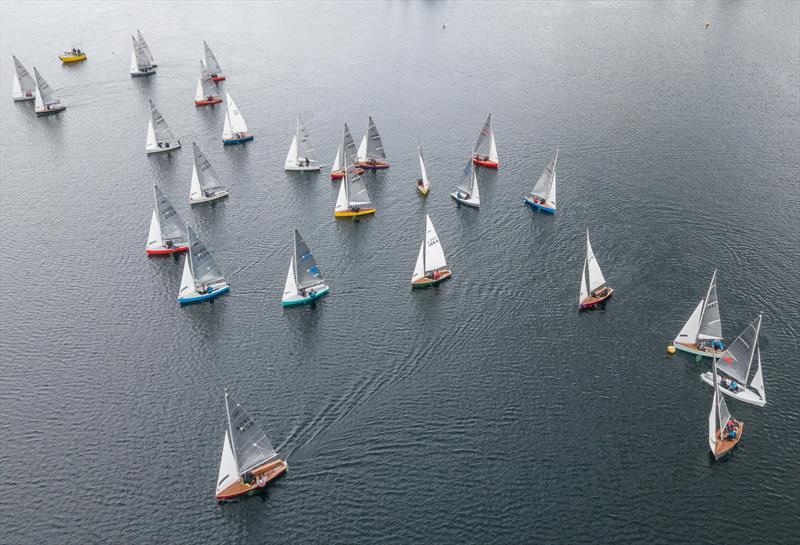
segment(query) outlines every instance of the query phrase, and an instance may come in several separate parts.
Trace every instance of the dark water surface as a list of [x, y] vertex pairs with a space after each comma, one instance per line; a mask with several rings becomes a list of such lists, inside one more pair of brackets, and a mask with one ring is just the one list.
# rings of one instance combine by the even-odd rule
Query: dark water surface
[[[0, 14], [1, 214], [0, 541], [4, 543], [568, 543], [797, 543], [800, 432], [798, 272], [800, 268], [800, 8], [798, 3], [423, 3], [263, 4], [3, 2]], [[745, 437], [730, 458], [711, 462], [705, 434], [712, 392], [698, 377], [710, 364], [664, 351], [701, 297], [717, 267], [724, 335], [732, 338], [763, 310], [762, 349], [768, 405], [762, 409], [730, 401], [732, 412], [747, 423]], [[359, 140], [372, 114], [382, 134], [392, 169], [364, 177], [379, 213], [357, 224], [332, 218], [337, 187], [326, 174], [286, 174], [282, 168], [297, 111], [303, 114], [323, 163], [331, 164], [345, 120]], [[223, 385], [228, 385], [289, 460], [290, 472], [262, 497], [220, 507], [212, 499], [224, 430]], [[183, 260], [147, 258], [144, 252], [155, 180], [210, 247], [233, 289], [213, 304], [181, 309], [176, 301]], [[193, 98], [203, 38], [210, 43], [229, 79], [222, 87], [233, 95], [257, 138], [245, 147], [222, 148], [223, 107], [195, 109]], [[305, 235], [333, 289], [316, 307], [283, 311], [280, 304], [294, 225]], [[457, 209], [449, 197], [488, 111], [492, 111], [502, 168], [481, 174], [482, 209]], [[41, 71], [69, 108], [57, 117], [36, 119], [29, 104], [11, 101], [12, 54]], [[436, 226], [455, 276], [437, 289], [412, 293], [409, 284], [427, 211]], [[604, 311], [579, 314], [576, 309], [587, 226], [603, 270], [617, 292]], [[194, 138], [232, 190], [229, 201], [189, 210], [188, 199]], [[559, 214], [554, 218], [534, 213], [521, 201], [558, 145]], [[143, 153], [150, 96], [187, 147], [170, 157], [148, 157]], [[160, 64], [157, 76], [134, 80], [129, 77], [130, 33], [140, 27]], [[416, 195], [415, 136], [422, 141], [433, 186], [427, 201]], [[89, 62], [62, 68], [56, 56], [75, 39], [83, 42]]]

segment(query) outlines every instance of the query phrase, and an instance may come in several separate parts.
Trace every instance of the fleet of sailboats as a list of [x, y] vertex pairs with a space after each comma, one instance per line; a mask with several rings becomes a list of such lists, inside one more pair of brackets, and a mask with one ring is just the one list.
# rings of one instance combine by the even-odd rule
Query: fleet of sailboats
[[35, 104], [34, 108], [37, 116], [44, 116], [58, 113], [66, 109], [66, 106], [61, 103], [59, 99], [55, 97], [49, 85], [44, 79], [34, 66], [35, 85]]
[[586, 256], [581, 277], [581, 283], [579, 305], [581, 309], [588, 309], [596, 307], [611, 297], [614, 293], [614, 289], [608, 286], [592, 249], [589, 237], [589, 232], [587, 228], [586, 239]]
[[375, 213], [376, 209], [372, 206], [369, 195], [361, 177], [356, 171], [355, 167], [350, 161], [349, 156], [345, 153], [345, 174], [344, 178], [341, 182], [337, 200], [334, 211], [334, 217], [356, 217]]
[[[344, 178], [345, 174], [345, 155], [351, 164], [357, 164], [357, 150], [351, 133], [346, 123], [344, 123], [343, 138], [339, 146], [336, 157], [333, 163], [331, 173], [331, 179], [335, 180]], [[362, 174], [364, 170], [357, 167], [355, 169], [358, 174]]]
[[548, 213], [555, 214], [556, 210], [556, 166], [559, 152], [557, 149], [555, 156], [547, 165], [544, 171], [540, 176], [529, 194], [525, 196], [525, 202], [534, 208]]
[[207, 67], [209, 75], [213, 82], [218, 82], [226, 80], [219, 63], [207, 43], [203, 41], [205, 60], [205, 64]]
[[226, 93], [227, 105], [222, 138], [225, 145], [244, 143], [254, 139], [254, 135], [248, 131], [248, 128], [243, 116], [229, 93]]
[[296, 128], [285, 162], [284, 168], [288, 171], [318, 171], [322, 168], [317, 160], [316, 153], [310, 136], [307, 131], [301, 116], [297, 113], [296, 122]]
[[195, 106], [212, 106], [222, 102], [222, 98], [216, 92], [216, 87], [209, 74], [206, 65], [202, 59], [200, 62], [200, 74], [196, 89], [195, 102]]
[[471, 157], [468, 161], [456, 190], [450, 195], [454, 200], [461, 204], [476, 208], [480, 207], [480, 194], [478, 184], [477, 174], [474, 167], [475, 163]]
[[412, 288], [422, 288], [436, 285], [453, 276], [447, 265], [441, 242], [429, 217], [426, 213], [426, 221], [425, 238], [422, 242], [411, 281]]
[[390, 166], [387, 160], [380, 135], [371, 115], [369, 120], [367, 133], [364, 136], [358, 149], [358, 166], [365, 169], [386, 169]]
[[713, 371], [714, 393], [708, 421], [708, 444], [714, 458], [718, 460], [733, 449], [741, 438], [744, 430], [744, 423], [733, 418], [726, 404], [724, 397], [720, 392], [719, 382], [717, 374], [716, 356], [715, 354], [712, 367]]
[[326, 295], [330, 290], [329, 286], [325, 283], [314, 256], [298, 231], [294, 229], [293, 251], [282, 297], [282, 306], [293, 306], [312, 302]]
[[132, 49], [130, 67], [130, 75], [134, 77], [149, 76], [156, 73], [156, 69], [157, 65], [153, 57], [149, 47], [140, 32], [137, 29], [137, 37], [131, 36], [132, 42]]
[[181, 147], [180, 139], [176, 139], [163, 116], [151, 100], [149, 100], [150, 112], [150, 117], [148, 125], [145, 150], [147, 154], [170, 152]]
[[674, 348], [699, 356], [711, 357], [723, 347], [721, 321], [716, 288], [717, 271], [714, 270], [705, 298], [701, 299], [693, 312], [673, 342]]
[[189, 248], [187, 229], [185, 225], [171, 203], [158, 186], [154, 185], [155, 206], [153, 212], [145, 252], [149, 255], [165, 255], [185, 251]]
[[16, 56], [12, 56], [14, 64], [15, 70], [13, 77], [12, 94], [14, 101], [26, 101], [35, 100], [36, 84], [33, 78], [19, 60]]
[[418, 158], [420, 166], [420, 170], [421, 174], [416, 183], [416, 187], [420, 194], [427, 196], [429, 192], [430, 188], [430, 182], [427, 175], [427, 170], [425, 164], [421, 147], [418, 139], [417, 144]]
[[194, 161], [189, 198], [190, 204], [196, 204], [214, 201], [229, 196], [229, 192], [223, 186], [215, 170], [197, 145], [193, 141]]
[[189, 251], [185, 260], [178, 300], [181, 305], [197, 303], [215, 298], [228, 292], [230, 288], [223, 275], [208, 249], [201, 239], [194, 233], [192, 229], [188, 228]]
[[[714, 386], [714, 381], [719, 379], [719, 386], [724, 394], [741, 401], [761, 407], [766, 404], [763, 374], [759, 345], [759, 336], [762, 319], [760, 315], [741, 333], [716, 361], [716, 369], [718, 373], [706, 372], [701, 375], [702, 380], [708, 384]], [[755, 370], [752, 374], [754, 360], [756, 365]]]
[[472, 158], [475, 164], [484, 167], [497, 169], [499, 166], [499, 162], [494, 134], [492, 126], [492, 115], [490, 112], [486, 121], [480, 132], [472, 154]]
[[289, 466], [276, 452], [270, 440], [241, 405], [233, 400], [226, 389], [225, 394], [226, 421], [227, 425], [224, 437], [215, 495], [217, 501], [225, 501], [255, 493], [286, 472]]

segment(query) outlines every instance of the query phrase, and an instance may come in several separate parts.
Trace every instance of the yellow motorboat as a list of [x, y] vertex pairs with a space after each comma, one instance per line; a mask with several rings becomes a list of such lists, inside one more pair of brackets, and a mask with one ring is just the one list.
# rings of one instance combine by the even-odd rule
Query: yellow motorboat
[[59, 59], [65, 64], [85, 61], [87, 57], [86, 53], [80, 48], [75, 47], [65, 51], [62, 55], [59, 56]]

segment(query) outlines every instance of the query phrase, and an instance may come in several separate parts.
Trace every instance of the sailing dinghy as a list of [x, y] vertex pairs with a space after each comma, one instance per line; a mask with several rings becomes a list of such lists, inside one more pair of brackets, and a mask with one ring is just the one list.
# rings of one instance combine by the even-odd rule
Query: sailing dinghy
[[203, 40], [205, 59], [205, 63], [208, 69], [209, 75], [213, 82], [223, 81], [226, 79], [216, 58], [207, 43]]
[[585, 309], [594, 308], [608, 299], [613, 295], [614, 289], [608, 286], [598, 263], [592, 249], [589, 238], [589, 232], [587, 228], [586, 249], [587, 252], [581, 278], [581, 286], [579, 303], [580, 309]]
[[419, 141], [417, 139], [418, 157], [420, 166], [421, 176], [417, 179], [416, 184], [417, 189], [422, 196], [427, 196], [430, 189], [430, 183], [428, 178], [425, 164], [422, 151]]
[[285, 170], [290, 171], [319, 171], [321, 167], [317, 160], [316, 155], [311, 138], [299, 113], [296, 120], [296, 130], [291, 143], [290, 148], [285, 161]]
[[708, 441], [709, 447], [716, 460], [728, 453], [740, 440], [744, 430], [744, 423], [733, 418], [720, 391], [717, 373], [716, 353], [714, 359], [713, 372], [714, 392], [712, 406], [709, 416], [708, 427]]
[[222, 102], [221, 96], [215, 94], [215, 87], [209, 75], [205, 64], [202, 59], [200, 62], [201, 68], [200, 75], [196, 89], [195, 104], [196, 107], [214, 105]]
[[480, 133], [474, 148], [472, 156], [473, 162], [477, 165], [489, 168], [497, 169], [499, 165], [495, 139], [492, 127], [492, 114], [490, 113]]
[[154, 184], [155, 207], [153, 211], [145, 252], [149, 255], [165, 255], [185, 251], [189, 248], [187, 230], [185, 225], [171, 203], [158, 186]]
[[699, 356], [712, 357], [718, 350], [723, 349], [721, 323], [716, 287], [717, 270], [714, 270], [705, 298], [700, 300], [694, 311], [673, 342], [673, 346], [677, 349]]
[[477, 177], [472, 158], [470, 158], [467, 163], [459, 184], [455, 192], [451, 193], [451, 197], [456, 201], [461, 204], [476, 208], [480, 207], [480, 196]]
[[227, 426], [224, 438], [215, 496], [218, 501], [224, 501], [254, 493], [263, 488], [270, 482], [287, 471], [288, 465], [275, 451], [270, 440], [241, 406], [231, 398], [226, 389], [225, 396]]
[[150, 110], [150, 118], [148, 124], [146, 144], [146, 153], [148, 154], [168, 152], [180, 148], [181, 146], [180, 140], [176, 139], [164, 118], [151, 100], [149, 100]]
[[373, 214], [377, 211], [372, 205], [366, 188], [362, 180], [356, 171], [355, 167], [350, 161], [349, 156], [345, 153], [345, 176], [340, 185], [340, 189], [334, 211], [335, 217], [355, 217], [369, 214]]
[[452, 276], [451, 270], [447, 266], [446, 260], [443, 252], [443, 248], [429, 216], [426, 213], [426, 233], [419, 252], [411, 282], [412, 288], [422, 288], [436, 285]]
[[237, 144], [246, 142], [254, 139], [254, 135], [249, 132], [245, 121], [240, 111], [234, 102], [230, 94], [226, 92], [227, 107], [222, 138], [224, 144]]
[[547, 165], [544, 171], [535, 184], [531, 192], [525, 196], [525, 202], [535, 209], [538, 209], [551, 214], [555, 214], [556, 210], [556, 167], [559, 149], [557, 149], [555, 156]]
[[364, 135], [358, 150], [358, 166], [367, 169], [386, 169], [390, 166], [387, 160], [381, 138], [377, 128], [371, 116], [370, 115], [367, 134]]
[[189, 200], [191, 204], [195, 204], [213, 201], [219, 199], [229, 196], [229, 192], [222, 185], [216, 172], [208, 160], [199, 148], [196, 143], [193, 143], [194, 161]]
[[131, 53], [130, 74], [133, 77], [149, 76], [156, 73], [156, 64], [150, 53], [149, 48], [139, 32], [139, 39], [131, 35], [133, 48]]
[[[708, 384], [714, 386], [714, 382], [718, 377], [721, 382], [722, 392], [726, 395], [744, 402], [763, 407], [766, 403], [760, 352], [758, 344], [762, 317], [760, 313], [758, 318], [743, 331], [723, 353], [716, 363], [716, 369], [723, 377], [707, 372], [701, 375], [702, 380]], [[750, 374], [754, 358], [756, 362], [756, 369], [751, 378]]]
[[294, 230], [293, 252], [282, 298], [282, 305], [286, 307], [312, 302], [326, 295], [330, 289], [323, 279], [315, 259], [309, 248], [297, 230]]
[[12, 91], [14, 101], [25, 101], [34, 100], [36, 87], [34, 80], [26, 69], [16, 57], [12, 56], [14, 62], [15, 68], [13, 80]]
[[188, 228], [189, 251], [185, 261], [178, 298], [179, 303], [183, 305], [197, 303], [215, 298], [229, 291], [229, 287], [221, 271], [204, 243], [197, 236], [192, 229]]
[[59, 58], [63, 64], [68, 64], [80, 62], [85, 61], [87, 58], [86, 52], [82, 48], [78, 46], [74, 46], [65, 51]]
[[[357, 164], [357, 150], [351, 133], [346, 123], [345, 123], [342, 143], [340, 143], [335, 160], [334, 160], [331, 172], [331, 179], [336, 180], [345, 177], [345, 154], [347, 154], [351, 163]], [[363, 173], [363, 169], [356, 167], [356, 171], [359, 175]]]
[[54, 96], [52, 90], [49, 85], [34, 66], [34, 73], [36, 85], [35, 92], [35, 112], [37, 116], [44, 116], [59, 113], [67, 108]]

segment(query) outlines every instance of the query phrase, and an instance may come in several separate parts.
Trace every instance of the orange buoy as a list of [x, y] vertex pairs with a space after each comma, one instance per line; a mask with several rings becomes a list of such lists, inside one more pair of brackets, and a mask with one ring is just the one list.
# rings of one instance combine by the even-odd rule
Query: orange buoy
[[675, 354], [676, 350], [676, 349], [673, 345], [669, 345], [667, 349], [667, 352], [670, 354]]

